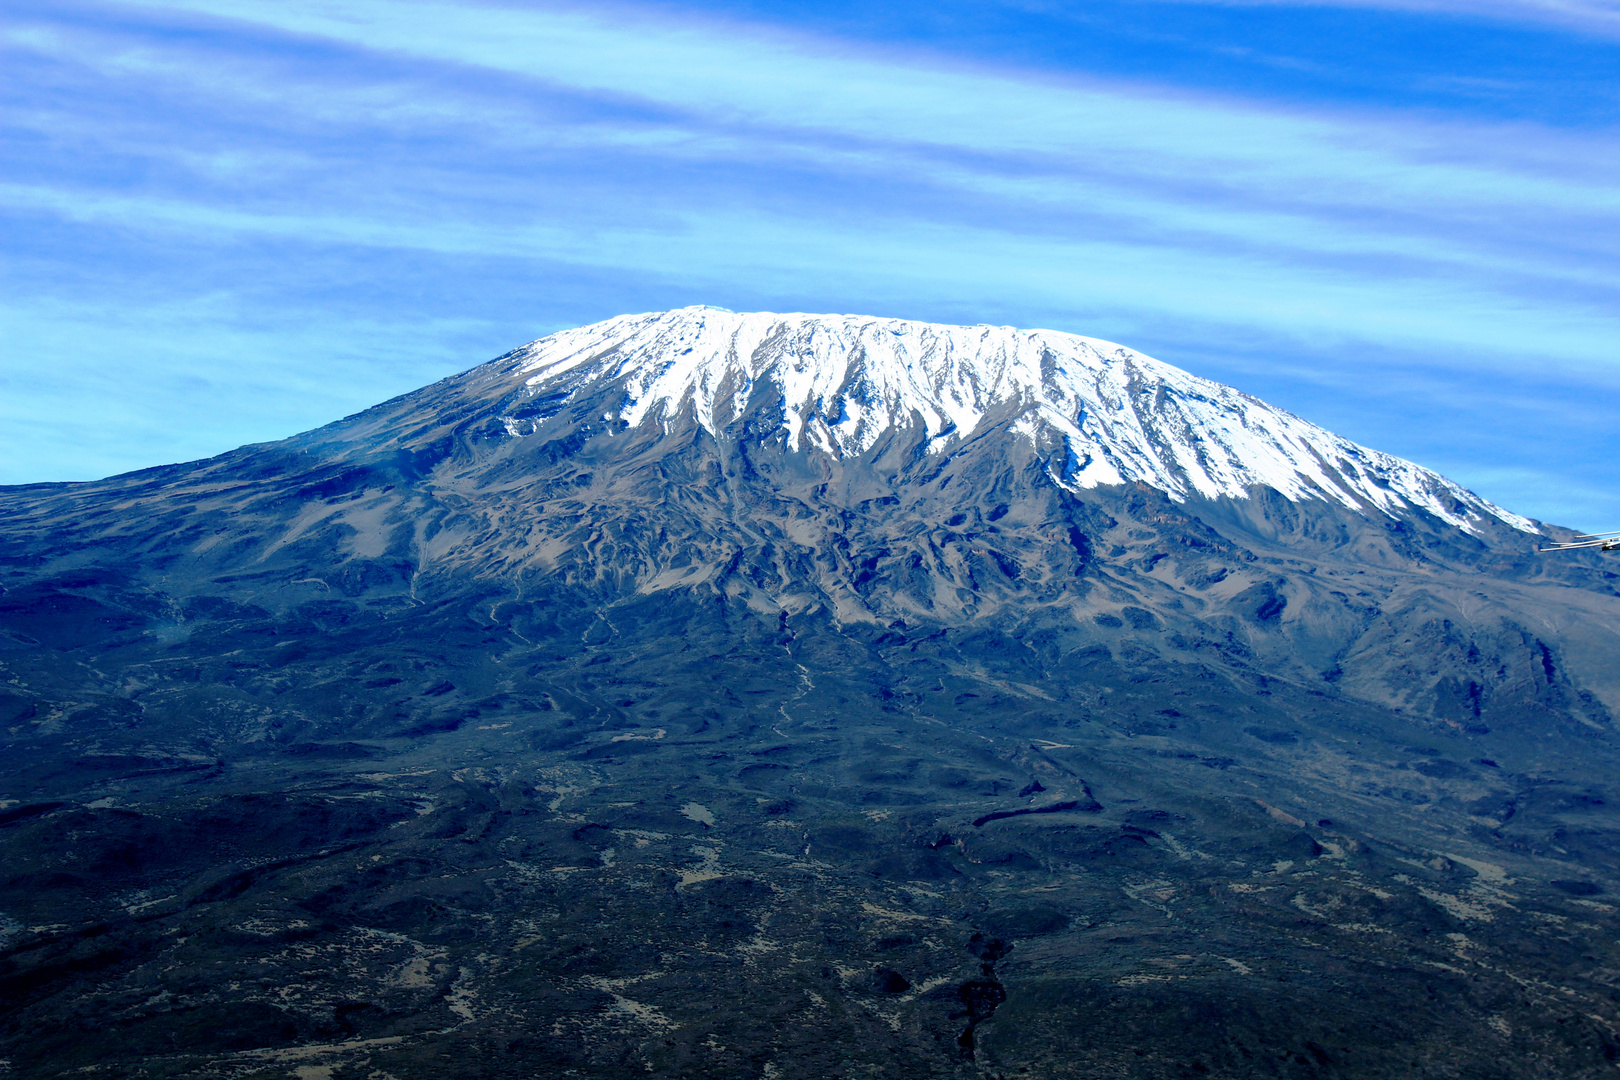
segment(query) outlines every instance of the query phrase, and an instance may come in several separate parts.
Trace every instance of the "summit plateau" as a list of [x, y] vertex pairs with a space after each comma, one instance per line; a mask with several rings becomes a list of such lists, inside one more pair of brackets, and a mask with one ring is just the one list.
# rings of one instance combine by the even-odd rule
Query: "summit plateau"
[[1620, 576], [1598, 551], [1538, 555], [1537, 544], [1571, 535], [1491, 504], [1442, 476], [1116, 344], [1055, 332], [694, 308], [619, 318], [550, 336], [453, 377], [288, 440], [89, 483], [0, 488], [0, 1074], [35, 1077], [773, 1077], [1577, 1077], [1611, 1075], [1620, 1057], [1620, 660]]

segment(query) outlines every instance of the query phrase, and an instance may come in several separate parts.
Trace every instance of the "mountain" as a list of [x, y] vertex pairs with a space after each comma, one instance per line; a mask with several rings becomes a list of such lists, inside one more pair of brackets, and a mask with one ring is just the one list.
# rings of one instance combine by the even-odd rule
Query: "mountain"
[[720, 1076], [1598, 1076], [1620, 1059], [1615, 778], [1620, 580], [1600, 553], [1536, 553], [1561, 531], [1498, 508], [1429, 470], [1352, 443], [1253, 398], [1113, 344], [1054, 332], [694, 308], [620, 318], [556, 335], [317, 431], [205, 460], [86, 483], [0, 488], [0, 712], [8, 738], [0, 775], [0, 949], [5, 1055], [19, 1075], [381, 1075]]

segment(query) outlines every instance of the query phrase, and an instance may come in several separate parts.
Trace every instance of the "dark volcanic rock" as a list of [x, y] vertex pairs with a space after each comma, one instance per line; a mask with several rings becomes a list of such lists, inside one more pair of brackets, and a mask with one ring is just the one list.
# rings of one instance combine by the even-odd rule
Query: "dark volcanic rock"
[[0, 489], [0, 1053], [15, 1076], [516, 1076], [1571, 1077], [1609, 1075], [1620, 1056], [1617, 764], [1616, 574], [1600, 555], [1540, 556], [1523, 523], [1432, 476], [1102, 342], [865, 320], [763, 320], [689, 311], [576, 331], [295, 439], [94, 483]]

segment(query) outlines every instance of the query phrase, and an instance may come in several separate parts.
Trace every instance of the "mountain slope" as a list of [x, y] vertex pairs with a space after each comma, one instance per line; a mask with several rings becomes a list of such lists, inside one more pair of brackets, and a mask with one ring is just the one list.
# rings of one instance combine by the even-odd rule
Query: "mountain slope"
[[[1294, 678], [1461, 723], [1453, 698], [1463, 695], [1468, 721], [1510, 720], [1556, 696], [1575, 724], [1620, 707], [1620, 674], [1604, 662], [1614, 585], [1599, 559], [1545, 561], [1525, 521], [1416, 466], [1358, 447], [1244, 395], [1115, 348], [1071, 336], [838, 317], [740, 315], [689, 309], [613, 320], [543, 340], [464, 374], [303, 437], [104, 483], [18, 491], [9, 542], [54, 555], [63, 569], [98, 561], [101, 544], [145, 581], [179, 564], [256, 604], [387, 596], [420, 599], [474, 580], [521, 592], [532, 579], [567, 582], [604, 604], [629, 594], [697, 590], [732, 596], [765, 613], [831, 611], [839, 621], [991, 621], [1006, 630], [1039, 611], [1102, 635], [1124, 606], [1140, 607], [1172, 631], [1153, 647]], [[1429, 632], [1447, 641], [1444, 663], [1416, 673], [1404, 643]], [[1085, 485], [1124, 472], [1132, 483]]]
[[811, 1076], [859, 1067], [878, 1075], [1599, 1076], [1620, 1052], [1613, 988], [1620, 821], [1614, 819], [1617, 579], [1601, 555], [1536, 556], [1537, 527], [1418, 467], [1355, 445], [1236, 392], [1108, 344], [1050, 332], [686, 309], [571, 330], [293, 440], [97, 482], [0, 490], [0, 703], [8, 740], [0, 777], [0, 975], [12, 1068], [47, 1077], [93, 1064], [127, 1075], [219, 1076], [307, 1061], [345, 1075], [517, 1074]]

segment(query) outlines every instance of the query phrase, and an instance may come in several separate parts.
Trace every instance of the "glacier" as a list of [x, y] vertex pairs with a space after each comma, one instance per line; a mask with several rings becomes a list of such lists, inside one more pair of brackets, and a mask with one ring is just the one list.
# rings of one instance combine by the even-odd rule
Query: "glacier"
[[1059, 331], [983, 325], [959, 326], [856, 315], [745, 313], [698, 305], [669, 311], [621, 316], [542, 338], [510, 354], [508, 361], [534, 392], [564, 397], [619, 381], [625, 394], [615, 420], [627, 425], [664, 424], [689, 409], [698, 424], [718, 439], [758, 391], [773, 390], [781, 399], [781, 433], [791, 451], [814, 450], [843, 457], [864, 454], [888, 430], [920, 425], [935, 454], [973, 437], [983, 423], [1009, 423], [1009, 431], [1042, 447], [1060, 447], [1048, 468], [1052, 481], [1073, 492], [1106, 485], [1147, 484], [1182, 502], [1190, 498], [1246, 498], [1266, 486], [1294, 501], [1327, 500], [1361, 512], [1396, 516], [1409, 505], [1473, 533], [1489, 518], [1533, 534], [1536, 523], [1495, 505], [1432, 470], [1352, 442], [1229, 386], [1198, 376], [1116, 343]]

